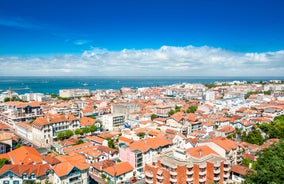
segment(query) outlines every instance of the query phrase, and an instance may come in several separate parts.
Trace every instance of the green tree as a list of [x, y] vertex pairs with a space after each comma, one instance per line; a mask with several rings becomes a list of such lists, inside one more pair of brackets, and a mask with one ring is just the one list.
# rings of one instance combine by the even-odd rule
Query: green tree
[[63, 132], [59, 132], [57, 135], [57, 139], [61, 141], [65, 139], [65, 133]]
[[203, 85], [209, 88], [209, 89], [215, 87], [217, 87], [217, 85], [213, 83], [208, 83]]
[[2, 168], [5, 164], [9, 164], [11, 162], [7, 159], [5, 158], [1, 158], [3, 159], [0, 159], [0, 168]]
[[264, 139], [261, 134], [259, 130], [252, 130], [254, 131], [250, 131], [247, 135], [244, 136], [243, 134], [242, 141], [247, 142], [253, 144], [255, 144], [262, 145], [264, 141]]
[[175, 106], [175, 112], [180, 112], [181, 106]]
[[88, 116], [89, 118], [96, 119], [96, 116], [92, 115], [93, 116]]
[[151, 116], [151, 120], [153, 120], [158, 117], [157, 116], [156, 114], [152, 114]]
[[15, 149], [20, 148], [22, 145], [23, 144], [17, 143], [15, 147], [13, 148]]
[[145, 132], [141, 132], [139, 135], [140, 139], [143, 139], [145, 137], [146, 133]]
[[86, 126], [87, 127], [83, 127], [82, 130], [83, 133], [86, 134], [90, 132], [90, 128]]
[[172, 116], [175, 112], [176, 111], [172, 109], [168, 112], [168, 116]]
[[76, 129], [74, 133], [76, 134], [74, 135], [80, 135], [82, 131], [80, 130], [82, 129], [77, 128], [79, 129]]
[[251, 159], [245, 158], [242, 160], [242, 164], [246, 166], [250, 166], [248, 165], [253, 161], [249, 160]]
[[65, 138], [68, 139], [74, 135], [73, 131], [71, 130], [67, 130], [63, 133], [65, 133]]
[[107, 139], [108, 143], [108, 147], [114, 149], [115, 149], [115, 147], [114, 140], [110, 138]]
[[253, 184], [257, 183], [262, 184], [278, 184], [283, 183], [284, 179], [283, 170], [284, 172], [284, 142], [283, 140], [276, 144], [275, 144], [266, 149], [262, 152], [260, 153], [255, 166], [255, 171], [251, 171], [245, 178], [245, 183], [248, 184]]
[[51, 98], [58, 98], [60, 96], [57, 94], [51, 94]]
[[187, 110], [186, 112], [189, 113], [195, 113], [198, 107], [196, 106], [190, 106]]
[[91, 125], [89, 128], [90, 132], [92, 133], [97, 131], [97, 127], [95, 125]]
[[84, 143], [85, 142], [81, 139], [80, 139], [76, 142], [76, 146], [77, 145]]

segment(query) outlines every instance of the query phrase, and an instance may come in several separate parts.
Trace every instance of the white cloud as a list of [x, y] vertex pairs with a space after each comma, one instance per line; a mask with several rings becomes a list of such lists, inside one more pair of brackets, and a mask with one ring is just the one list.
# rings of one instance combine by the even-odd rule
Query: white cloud
[[150, 49], [144, 49], [140, 50], [130, 49], [125, 49], [121, 51], [109, 51], [105, 49], [95, 49], [86, 51], [79, 55], [71, 55], [73, 54], [49, 57], [21, 57], [17, 56], [3, 57], [0, 56], [0, 75], [23, 75], [27, 76], [31, 75], [66, 76], [64, 75], [75, 76], [152, 76], [241, 76], [283, 76], [284, 72], [284, 50], [274, 52], [252, 53], [244, 53], [234, 52], [218, 48], [214, 48], [206, 46], [200, 47], [189, 46], [183, 47], [163, 46], [158, 50]]
[[76, 40], [72, 42], [76, 45], [82, 46], [80, 45], [83, 45], [88, 44], [92, 42], [91, 40]]

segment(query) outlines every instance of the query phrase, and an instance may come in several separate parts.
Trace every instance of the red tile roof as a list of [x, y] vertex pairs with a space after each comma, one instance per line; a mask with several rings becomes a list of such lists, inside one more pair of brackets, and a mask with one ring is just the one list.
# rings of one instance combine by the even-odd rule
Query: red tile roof
[[33, 173], [38, 177], [45, 175], [48, 170], [52, 171], [51, 170], [50, 166], [47, 164], [35, 164], [19, 165], [13, 165], [7, 164], [9, 165], [4, 165], [0, 170], [0, 175], [4, 175], [2, 174], [9, 172], [7, 171], [11, 171], [19, 176], [21, 176], [25, 173], [29, 176]]
[[112, 176], [116, 176], [116, 177], [132, 171], [133, 171], [134, 168], [127, 162], [121, 162], [113, 166], [105, 168], [105, 169], [102, 170]]
[[155, 137], [157, 138], [146, 138], [142, 140], [135, 141], [129, 145], [129, 149], [134, 151], [135, 150], [140, 150], [142, 152], [146, 152], [150, 149], [158, 149], [159, 147], [163, 147], [169, 145], [170, 145], [173, 143], [170, 141], [160, 137]]
[[237, 173], [244, 176], [245, 174], [246, 176], [249, 169], [248, 167], [241, 165], [233, 165], [231, 168], [231, 172]]

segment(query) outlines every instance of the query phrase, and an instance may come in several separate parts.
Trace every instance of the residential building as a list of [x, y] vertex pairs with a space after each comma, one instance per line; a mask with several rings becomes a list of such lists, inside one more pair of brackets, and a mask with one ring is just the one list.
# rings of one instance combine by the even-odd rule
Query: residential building
[[61, 89], [63, 90], [59, 90], [59, 96], [63, 98], [72, 98], [77, 97], [90, 96], [90, 90], [88, 89]]
[[107, 114], [102, 116], [102, 122], [103, 128], [109, 131], [118, 130], [123, 128], [125, 123], [125, 115], [121, 114]]
[[9, 165], [4, 165], [0, 170], [0, 183], [3, 184], [16, 184], [31, 183], [40, 182], [38, 183], [52, 182], [53, 180], [53, 175], [51, 167], [47, 164], [33, 164], [23, 165], [21, 164], [13, 165], [7, 164]]
[[53, 183], [60, 184], [74, 183], [75, 184], [89, 184], [89, 173], [88, 175], [89, 166], [90, 165], [85, 162], [84, 156], [78, 155], [79, 154], [74, 154], [71, 156], [59, 156], [55, 157], [61, 162], [53, 167], [54, 173]]
[[14, 128], [15, 128], [15, 125], [19, 122], [27, 121], [43, 116], [43, 114], [41, 106], [39, 102], [37, 102], [33, 101], [29, 103], [21, 102], [7, 102], [3, 105], [1, 106], [0, 111], [0, 123], [4, 123]]
[[170, 149], [173, 144], [172, 142], [164, 138], [159, 137], [156, 138], [147, 138], [129, 143], [129, 145], [123, 144], [119, 145], [121, 146], [119, 150], [120, 159], [123, 161], [129, 162], [132, 167], [138, 172], [142, 172], [144, 167], [145, 163], [151, 163], [154, 157], [163, 151]]
[[243, 150], [241, 146], [236, 142], [224, 137], [215, 137], [215, 138], [203, 142], [199, 142], [198, 146], [205, 146], [205, 145], [209, 147], [221, 156], [225, 158], [230, 162], [230, 165], [240, 164], [242, 162], [243, 158], [242, 159]]
[[198, 184], [213, 183], [215, 182], [221, 184], [225, 183], [228, 181], [230, 174], [229, 175], [230, 167], [226, 160], [226, 159], [207, 146], [201, 146], [199, 147], [193, 148], [186, 150], [178, 148], [164, 152], [156, 157], [156, 160], [151, 163], [145, 164], [145, 183], [148, 184], [152, 183], [157, 184], [179, 183], [190, 184]]
[[129, 181], [130, 178], [133, 177], [133, 167], [127, 162], [121, 162], [112, 166], [104, 168], [102, 173], [105, 174], [106, 178], [110, 178], [110, 182], [111, 184], [125, 182], [125, 181]]
[[57, 114], [51, 115], [53, 114], [48, 114], [44, 117], [41, 117], [36, 119], [32, 124], [32, 131], [33, 143], [40, 147], [49, 147], [53, 144], [57, 137], [57, 133], [68, 130], [74, 130], [79, 127], [79, 120], [74, 116], [70, 114], [68, 115], [61, 115]]

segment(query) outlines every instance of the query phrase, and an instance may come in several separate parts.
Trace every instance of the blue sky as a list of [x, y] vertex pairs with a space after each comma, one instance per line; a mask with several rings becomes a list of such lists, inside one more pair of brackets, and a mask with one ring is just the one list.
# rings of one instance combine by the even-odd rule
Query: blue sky
[[[150, 62], [159, 68], [172, 60], [178, 67], [166, 68], [157, 74], [181, 75], [179, 70], [184, 70], [183, 75], [206, 75], [204, 71], [208, 63], [212, 64], [208, 75], [220, 75], [224, 68], [229, 67], [232, 71], [225, 75], [242, 75], [248, 73], [240, 72], [248, 66], [247, 62], [256, 69], [249, 73], [254, 75], [263, 74], [264, 69], [271, 69], [265, 75], [280, 75], [284, 71], [282, 62], [284, 42], [284, 15], [283, 11], [284, 1], [277, 0], [171, 0], [60, 0], [0, 0], [0, 67], [0, 75], [12, 75], [16, 73], [22, 75], [87, 75], [112, 73], [116, 75], [123, 75], [125, 68], [132, 66], [133, 74], [146, 75], [157, 75], [151, 68], [140, 68], [145, 66], [145, 62]], [[96, 72], [89, 71], [83, 72], [78, 70], [83, 65], [87, 68], [91, 68]], [[9, 71], [5, 69], [22, 65], [21, 70]], [[155, 55], [164, 54], [162, 58], [144, 56], [151, 53]], [[195, 64], [200, 64], [201, 60], [205, 66], [194, 70]], [[42, 71], [35, 72], [32, 68], [34, 66], [41, 67]], [[54, 68], [51, 64], [56, 60], [60, 68]], [[207, 52], [216, 52], [211, 56], [206, 56]], [[24, 70], [24, 65], [31, 67]], [[118, 65], [112, 63], [117, 59]], [[199, 55], [192, 53], [199, 51]], [[108, 68], [108, 64], [112, 65], [112, 68]], [[215, 64], [220, 67], [214, 69]], [[275, 73], [276, 68], [281, 71]], [[179, 58], [173, 59], [172, 55]], [[132, 64], [126, 62], [131, 60]], [[101, 68], [96, 67], [100, 64]], [[69, 61], [65, 61], [67, 57]]]

